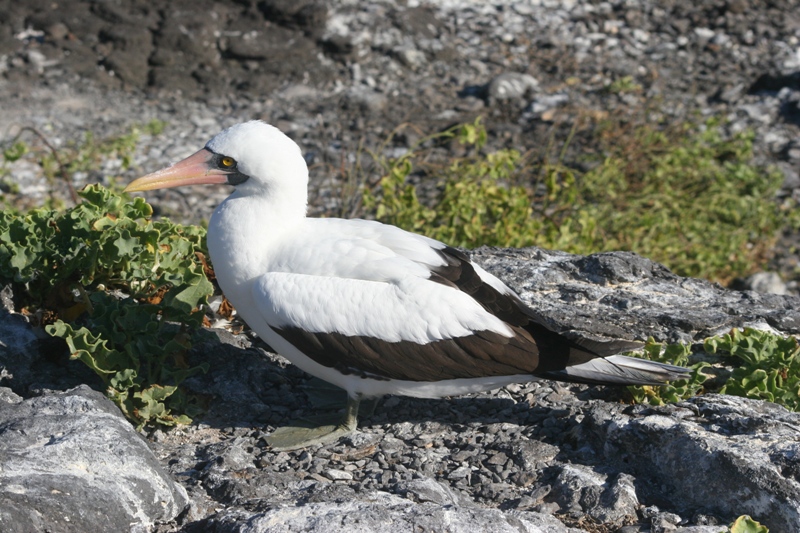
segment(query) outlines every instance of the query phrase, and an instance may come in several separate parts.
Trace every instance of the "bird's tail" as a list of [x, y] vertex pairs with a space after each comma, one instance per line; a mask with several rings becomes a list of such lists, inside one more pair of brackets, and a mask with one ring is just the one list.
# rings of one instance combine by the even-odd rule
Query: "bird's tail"
[[547, 379], [596, 385], [660, 385], [670, 381], [688, 378], [691, 373], [690, 369], [674, 365], [625, 356], [617, 354], [642, 348], [644, 344], [640, 342], [617, 339], [593, 339], [575, 331], [557, 333], [548, 327], [544, 319], [535, 311], [520, 303], [520, 309], [532, 319], [526, 330], [531, 334], [542, 351], [559, 352], [566, 357], [554, 358], [563, 368], [544, 368], [535, 376]]
[[660, 385], [670, 381], [688, 378], [691, 371], [686, 368], [678, 366], [620, 355], [613, 355], [605, 357], [597, 357], [577, 365], [569, 366], [562, 370], [548, 372], [543, 377], [556, 380], [599, 385]]

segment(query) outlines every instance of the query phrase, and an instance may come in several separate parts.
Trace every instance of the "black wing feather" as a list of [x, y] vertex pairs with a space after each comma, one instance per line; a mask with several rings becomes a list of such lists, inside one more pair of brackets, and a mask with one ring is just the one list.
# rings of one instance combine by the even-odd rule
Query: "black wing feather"
[[639, 363], [629, 366], [604, 361], [588, 370], [570, 373], [570, 367], [639, 347], [641, 343], [615, 340], [605, 341], [591, 339], [570, 333], [562, 334], [551, 330], [537, 313], [526, 305], [512, 292], [504, 293], [485, 283], [464, 253], [452, 247], [445, 247], [438, 251], [446, 264], [432, 269], [430, 280], [462, 291], [470, 295], [488, 311], [507, 323], [516, 335], [510, 338], [490, 331], [476, 331], [471, 335], [421, 344], [409, 341], [391, 342], [371, 337], [348, 336], [335, 332], [308, 332], [298, 328], [273, 328], [283, 337], [316, 362], [347, 374], [373, 379], [390, 379], [429, 382], [452, 379], [491, 377], [526, 374], [560, 380], [590, 383], [636, 383], [644, 380], [663, 381], [668, 374], [673, 379], [682, 373], [654, 362], [652, 372], [643, 371]]

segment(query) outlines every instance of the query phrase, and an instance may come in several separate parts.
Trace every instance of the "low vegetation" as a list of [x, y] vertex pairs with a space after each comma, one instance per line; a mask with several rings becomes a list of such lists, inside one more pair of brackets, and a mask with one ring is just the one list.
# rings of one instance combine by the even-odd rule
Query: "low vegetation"
[[[142, 134], [157, 136], [164, 130], [166, 123], [154, 119], [143, 125], [135, 125], [125, 134], [98, 140], [91, 131], [86, 132], [80, 141], [67, 143], [64, 147], [57, 149], [40, 130], [32, 127], [23, 127], [17, 135], [11, 139], [3, 151], [3, 157], [0, 163], [0, 191], [3, 195], [3, 202], [7, 208], [23, 205], [25, 199], [14, 196], [18, 189], [18, 185], [11, 175], [11, 165], [24, 158], [38, 166], [48, 185], [49, 193], [45, 206], [55, 209], [65, 209], [65, 203], [59, 189], [67, 189], [71, 201], [74, 205], [80, 201], [73, 185], [76, 177], [82, 176], [92, 183], [91, 177], [96, 175], [97, 181], [101, 181], [100, 169], [103, 164], [110, 164], [121, 172], [131, 168], [134, 152]], [[19, 202], [11, 206], [5, 196], [9, 194]]]
[[[668, 402], [676, 402], [704, 392], [716, 392], [778, 403], [794, 411], [800, 411], [800, 345], [795, 337], [787, 337], [766, 331], [747, 328], [733, 330], [727, 334], [706, 339], [702, 345], [696, 346], [697, 354], [692, 354], [692, 346], [687, 344], [662, 344], [650, 339], [645, 346], [643, 357], [653, 360], [687, 366], [692, 369], [692, 377], [658, 387], [628, 387], [635, 401], [661, 405]], [[692, 361], [701, 357], [702, 361]]]
[[140, 427], [146, 423], [169, 425], [190, 422], [191, 402], [177, 387], [185, 378], [206, 368], [188, 366], [186, 357], [192, 338], [200, 328], [203, 318], [202, 307], [214, 290], [203, 270], [205, 230], [195, 227], [186, 227], [163, 220], [151, 221], [152, 209], [142, 198], [129, 199], [94, 184], [79, 193], [83, 201], [73, 208], [62, 210], [38, 208], [19, 215], [9, 210], [0, 213], [0, 283], [14, 286], [15, 302], [21, 312], [36, 316], [49, 334], [66, 340], [72, 357], [88, 365], [103, 381], [108, 396]]
[[705, 351], [710, 354], [720, 354], [733, 359], [734, 370], [719, 392], [733, 395], [765, 400], [783, 405], [794, 411], [800, 411], [800, 347], [796, 338], [790, 337], [786, 338], [767, 332], [749, 329], [742, 330], [734, 330], [729, 334], [705, 340], [704, 346]]
[[[678, 274], [725, 282], [761, 269], [782, 229], [800, 228], [800, 209], [792, 202], [778, 204], [775, 197], [784, 179], [779, 171], [752, 164], [752, 133], [741, 133], [725, 139], [714, 120], [699, 126], [686, 125], [662, 130], [646, 123], [620, 134], [611, 123], [597, 126], [605, 156], [584, 174], [559, 162], [533, 161], [511, 148], [484, 153], [486, 134], [479, 120], [428, 138], [399, 158], [381, 159], [385, 174], [377, 185], [364, 191], [364, 204], [368, 213], [380, 220], [470, 249], [480, 245], [511, 246], [537, 246], [583, 254], [615, 250], [630, 250], [665, 264]], [[444, 166], [429, 164], [423, 145], [455, 139], [469, 152]]]

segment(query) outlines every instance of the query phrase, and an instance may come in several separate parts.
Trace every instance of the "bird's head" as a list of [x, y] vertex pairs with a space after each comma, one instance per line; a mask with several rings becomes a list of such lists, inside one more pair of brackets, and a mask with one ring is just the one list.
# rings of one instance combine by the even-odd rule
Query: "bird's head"
[[201, 184], [226, 183], [235, 186], [238, 195], [273, 197], [281, 201], [303, 202], [303, 208], [307, 199], [308, 169], [298, 145], [278, 129], [261, 121], [251, 121], [235, 125], [223, 131], [210, 140], [202, 150], [171, 166], [135, 180], [126, 187], [125, 192], [133, 192]]

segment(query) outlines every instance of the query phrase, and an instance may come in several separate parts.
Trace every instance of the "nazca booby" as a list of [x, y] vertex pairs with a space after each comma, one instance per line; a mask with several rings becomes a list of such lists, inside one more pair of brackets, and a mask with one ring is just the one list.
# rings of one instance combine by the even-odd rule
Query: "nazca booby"
[[355, 428], [359, 399], [390, 394], [431, 398], [475, 392], [540, 378], [595, 384], [657, 384], [687, 376], [684, 368], [617, 355], [642, 344], [625, 341], [598, 341], [554, 332], [500, 280], [469, 260], [464, 253], [435, 240], [374, 221], [306, 217], [308, 169], [298, 145], [276, 128], [259, 120], [238, 124], [216, 135], [204, 148], [180, 162], [131, 182], [125, 191], [132, 192], [196, 184], [228, 183], [236, 188], [214, 211], [208, 226], [208, 249], [219, 285], [245, 322], [274, 349], [305, 371], [347, 391], [349, 399], [344, 421], [323, 428], [289, 429], [272, 434], [274, 448], [293, 449], [315, 442], [327, 442]]

